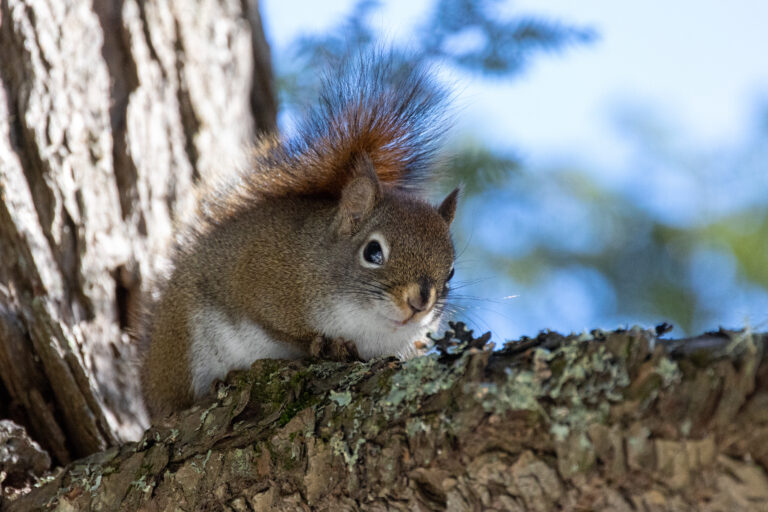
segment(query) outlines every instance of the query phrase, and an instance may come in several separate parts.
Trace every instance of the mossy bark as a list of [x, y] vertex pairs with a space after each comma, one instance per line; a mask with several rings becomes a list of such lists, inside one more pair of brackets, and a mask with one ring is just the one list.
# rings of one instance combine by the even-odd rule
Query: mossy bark
[[216, 390], [217, 396], [147, 431], [142, 440], [73, 463], [50, 482], [5, 507], [9, 510], [494, 510], [544, 511], [555, 510], [727, 511], [768, 509], [768, 362], [765, 357], [768, 336], [724, 331], [686, 340], [660, 340], [656, 332], [637, 329], [564, 337], [551, 332], [491, 351], [483, 338], [473, 340], [460, 323], [441, 340], [431, 354], [402, 363], [389, 358], [360, 363], [256, 361], [250, 371], [234, 374]]

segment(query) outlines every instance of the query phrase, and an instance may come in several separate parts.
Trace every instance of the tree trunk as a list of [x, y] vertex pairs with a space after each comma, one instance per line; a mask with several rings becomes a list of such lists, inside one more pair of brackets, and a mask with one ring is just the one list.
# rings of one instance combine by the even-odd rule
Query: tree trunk
[[256, 0], [202, 0], [192, 3], [125, 0], [1, 0], [0, 9], [0, 416], [25, 426], [32, 437], [61, 464], [141, 435], [147, 421], [139, 405], [135, 347], [130, 340], [140, 297], [165, 268], [173, 229], [194, 206], [194, 185], [237, 164], [240, 150], [256, 131], [275, 129], [275, 105], [271, 83], [269, 52], [262, 30]]
[[653, 511], [768, 511], [768, 356], [768, 336], [721, 332], [690, 340], [662, 341], [653, 332], [638, 330], [565, 337], [551, 333], [492, 352], [458, 325], [439, 343], [435, 353], [403, 363], [383, 358], [364, 364], [257, 361], [250, 371], [232, 374], [217, 396], [149, 430], [140, 442], [127, 444], [76, 462], [48, 484], [9, 504], [6, 510], [361, 510], [457, 510], [541, 511], [560, 510]]

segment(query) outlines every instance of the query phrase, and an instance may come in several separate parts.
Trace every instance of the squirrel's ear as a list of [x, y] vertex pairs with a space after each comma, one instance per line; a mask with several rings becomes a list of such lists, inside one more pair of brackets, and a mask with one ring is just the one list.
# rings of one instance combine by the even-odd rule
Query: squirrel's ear
[[458, 196], [460, 191], [461, 190], [457, 187], [445, 198], [438, 208], [438, 212], [447, 224], [451, 224], [454, 218], [457, 205]]
[[365, 157], [360, 159], [355, 165], [355, 172], [357, 176], [343, 188], [338, 208], [337, 221], [339, 232], [346, 235], [354, 233], [362, 220], [369, 214], [379, 199], [381, 194], [380, 184], [369, 158]]

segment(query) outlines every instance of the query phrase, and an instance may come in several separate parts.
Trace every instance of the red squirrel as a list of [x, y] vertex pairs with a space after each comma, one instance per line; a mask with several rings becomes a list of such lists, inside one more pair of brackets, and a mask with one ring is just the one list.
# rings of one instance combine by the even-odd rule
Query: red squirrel
[[426, 201], [423, 192], [434, 172], [437, 144], [445, 129], [445, 92], [420, 65], [396, 66], [390, 58], [362, 58], [325, 80], [318, 103], [299, 124], [294, 137], [267, 136], [258, 143], [248, 168], [232, 186], [205, 199], [193, 227], [193, 235], [178, 251], [160, 297], [149, 309], [148, 344], [141, 371], [144, 399], [153, 420], [189, 406], [209, 392], [212, 382], [261, 358], [301, 358], [315, 353], [318, 342], [337, 341], [366, 359], [381, 355], [412, 356], [429, 331], [437, 329], [454, 271], [454, 249], [449, 228], [457, 206], [458, 188], [435, 207]]

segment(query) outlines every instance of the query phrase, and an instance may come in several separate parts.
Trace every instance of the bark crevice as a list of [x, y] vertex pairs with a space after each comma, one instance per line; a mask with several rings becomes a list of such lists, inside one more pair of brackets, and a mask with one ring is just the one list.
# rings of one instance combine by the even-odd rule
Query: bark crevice
[[[98, 18], [102, 33], [102, 53], [110, 78], [110, 90], [111, 104], [109, 111], [112, 139], [112, 155], [115, 179], [119, 194], [122, 216], [124, 220], [135, 214], [139, 215], [138, 225], [144, 225], [145, 221], [137, 203], [139, 198], [137, 188], [138, 170], [129, 154], [126, 138], [127, 132], [127, 111], [131, 95], [140, 85], [137, 68], [130, 49], [130, 34], [123, 22], [122, 11], [125, 0], [94, 1], [94, 11]], [[140, 234], [146, 235], [146, 229], [140, 230]]]
[[200, 127], [200, 121], [195, 111], [195, 108], [190, 95], [184, 68], [184, 56], [186, 53], [179, 23], [177, 19], [174, 24], [174, 49], [176, 53], [176, 66], [175, 70], [177, 86], [176, 91], [177, 100], [180, 107], [181, 121], [183, 129], [184, 143], [184, 148], [188, 159], [192, 168], [192, 178], [194, 182], [198, 182], [200, 178], [200, 173], [198, 167], [198, 154], [195, 139]]

